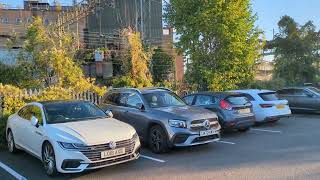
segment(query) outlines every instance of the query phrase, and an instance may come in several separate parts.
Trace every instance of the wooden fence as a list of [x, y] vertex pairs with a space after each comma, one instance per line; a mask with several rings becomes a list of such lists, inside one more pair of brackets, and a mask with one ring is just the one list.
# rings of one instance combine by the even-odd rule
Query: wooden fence
[[[71, 100], [83, 100], [91, 102], [97, 105], [100, 105], [102, 102], [102, 96], [99, 96], [98, 94], [88, 91], [81, 93], [71, 93]], [[13, 98], [27, 99], [31, 96], [36, 96], [41, 94], [42, 92], [42, 90], [36, 89], [25, 89], [21, 94], [13, 96], [15, 97]], [[4, 103], [6, 96], [0, 94], [0, 118], [3, 114], [4, 108], [5, 108]]]

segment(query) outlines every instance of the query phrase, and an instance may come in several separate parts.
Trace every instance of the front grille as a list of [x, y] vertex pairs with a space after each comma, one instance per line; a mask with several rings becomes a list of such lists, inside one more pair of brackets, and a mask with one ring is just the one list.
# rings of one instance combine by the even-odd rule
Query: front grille
[[115, 163], [129, 160], [135, 156], [133, 155], [129, 155], [125, 156], [117, 158], [104, 161], [100, 162], [92, 163], [89, 164], [87, 168], [92, 168], [101, 166], [105, 166], [106, 165]]
[[[107, 158], [101, 158], [101, 152], [106, 151], [112, 149], [109, 147], [109, 143], [107, 143], [105, 144], [95, 145], [91, 146], [87, 146], [81, 150], [79, 151], [83, 154], [89, 159], [92, 161], [98, 161], [110, 159], [113, 159], [120, 156], [116, 156]], [[116, 142], [116, 148], [125, 148], [125, 153], [124, 155], [120, 155], [121, 157], [127, 155], [131, 154], [133, 152], [135, 144], [135, 140], [134, 139], [130, 139], [128, 140], [120, 141]]]
[[207, 136], [195, 138], [192, 142], [193, 143], [197, 143], [207, 141], [216, 139], [220, 138], [218, 134], [213, 135]]
[[191, 126], [190, 129], [194, 131], [201, 131], [208, 130], [207, 128], [203, 126], [204, 121], [209, 120], [209, 121], [211, 124], [209, 129], [212, 128], [218, 128], [219, 126], [218, 122], [217, 124], [213, 124], [211, 123], [216, 122], [219, 120], [216, 118], [208, 118], [210, 119], [205, 119], [195, 120], [191, 122]]

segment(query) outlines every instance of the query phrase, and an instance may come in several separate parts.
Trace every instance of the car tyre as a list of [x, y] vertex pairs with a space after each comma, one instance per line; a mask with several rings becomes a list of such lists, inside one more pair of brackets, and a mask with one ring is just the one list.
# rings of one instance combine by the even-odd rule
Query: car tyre
[[168, 139], [166, 134], [162, 127], [158, 125], [154, 125], [156, 126], [152, 126], [149, 132], [149, 142], [148, 144], [150, 149], [155, 153], [164, 153], [169, 151], [168, 143]]
[[11, 130], [9, 130], [7, 136], [7, 142], [8, 150], [10, 153], [14, 153], [18, 152], [18, 149], [16, 147], [13, 134]]
[[248, 128], [241, 128], [237, 130], [240, 132], [246, 132], [250, 130], [250, 127], [246, 127]]
[[56, 164], [55, 155], [53, 147], [50, 143], [46, 142], [43, 147], [42, 152], [42, 159], [43, 165], [47, 175], [51, 177], [55, 176], [59, 173], [58, 172], [56, 168]]

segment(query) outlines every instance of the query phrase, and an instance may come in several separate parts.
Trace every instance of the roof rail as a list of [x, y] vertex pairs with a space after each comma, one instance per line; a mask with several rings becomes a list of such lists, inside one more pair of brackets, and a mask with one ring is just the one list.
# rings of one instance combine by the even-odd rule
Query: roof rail
[[140, 93], [142, 92], [138, 89], [136, 88], [132, 88], [122, 87], [120, 88], [113, 88], [110, 90], [131, 90], [136, 91]]
[[159, 89], [166, 90], [172, 92], [174, 91], [170, 89], [165, 87], [149, 87], [144, 89], [150, 90], [154, 90]]

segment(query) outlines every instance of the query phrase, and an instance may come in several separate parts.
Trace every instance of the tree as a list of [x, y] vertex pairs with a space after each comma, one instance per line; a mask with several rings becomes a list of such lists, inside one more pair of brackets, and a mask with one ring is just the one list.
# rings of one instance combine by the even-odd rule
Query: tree
[[123, 75], [113, 80], [113, 86], [116, 87], [145, 87], [152, 86], [152, 76], [149, 70], [149, 66], [152, 55], [152, 50], [145, 50], [141, 41], [140, 34], [139, 32], [133, 32], [129, 29], [125, 29], [123, 32], [123, 36], [125, 41], [123, 44], [125, 44], [124, 50], [120, 58], [121, 71]]
[[186, 78], [188, 82], [197, 84], [206, 89], [217, 91], [221, 91], [236, 88], [240, 85], [246, 84], [252, 79], [253, 75], [252, 67], [259, 54], [260, 46], [259, 37], [260, 33], [254, 25], [256, 18], [252, 13], [250, 6], [250, 0], [171, 0], [169, 5], [166, 8], [166, 19], [169, 24], [176, 29], [177, 34], [180, 38], [176, 46], [182, 50], [186, 57], [190, 58], [190, 63], [187, 67]]
[[152, 57], [152, 62], [151, 60], [152, 68], [152, 73], [153, 81], [154, 83], [158, 83], [166, 81], [172, 81], [172, 77], [174, 72], [174, 65], [173, 58], [169, 55], [165, 53], [160, 49], [156, 49]]
[[25, 88], [46, 88], [55, 87], [70, 88], [76, 92], [82, 92], [87, 90], [91, 90], [101, 94], [105, 93], [106, 89], [94, 85], [94, 79], [85, 78], [81, 67], [76, 63], [74, 59], [76, 51], [76, 38], [66, 32], [58, 33], [52, 29], [47, 29], [43, 24], [41, 18], [35, 18], [32, 24], [28, 27], [23, 48], [18, 59], [20, 67], [23, 67], [25, 75], [28, 80], [23, 83]]
[[296, 84], [300, 84], [310, 82], [315, 82], [318, 75], [319, 77], [320, 43], [320, 32], [316, 30], [315, 25], [310, 21], [305, 24], [301, 26], [292, 18], [288, 16], [283, 16], [278, 23], [279, 28], [279, 32], [273, 41], [271, 41], [267, 44], [267, 48], [274, 49], [275, 53], [275, 67], [274, 78], [281, 78], [285, 80], [287, 84], [292, 85]]

